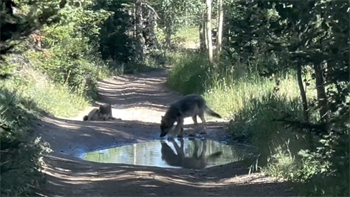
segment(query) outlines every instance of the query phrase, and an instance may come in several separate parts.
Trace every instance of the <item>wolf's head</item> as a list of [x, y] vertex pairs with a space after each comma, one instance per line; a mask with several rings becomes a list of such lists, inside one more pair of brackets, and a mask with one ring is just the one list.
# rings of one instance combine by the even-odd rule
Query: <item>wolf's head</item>
[[171, 129], [173, 126], [175, 121], [174, 121], [170, 119], [165, 116], [161, 116], [161, 121], [160, 128], [161, 132], [160, 137], [164, 137]]
[[107, 114], [108, 112], [109, 105], [108, 104], [106, 105], [99, 104], [99, 113], [102, 114]]

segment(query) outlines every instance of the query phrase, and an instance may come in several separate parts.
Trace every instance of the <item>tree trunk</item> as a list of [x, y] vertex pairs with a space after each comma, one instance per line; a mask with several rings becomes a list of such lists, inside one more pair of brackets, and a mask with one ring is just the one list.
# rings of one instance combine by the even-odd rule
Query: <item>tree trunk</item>
[[135, 10], [136, 20], [136, 51], [137, 59], [138, 63], [143, 64], [144, 62], [144, 54], [145, 44], [145, 40], [142, 33], [143, 31], [143, 26], [142, 21], [143, 23], [142, 16], [142, 0], [135, 0], [135, 6], [136, 12]]
[[321, 63], [315, 63], [314, 66], [316, 82], [316, 86], [318, 103], [320, 116], [322, 121], [326, 123], [327, 123], [328, 119], [328, 105], [326, 93], [324, 85], [323, 72]]
[[203, 21], [202, 19], [202, 26], [203, 36], [204, 40], [203, 41], [205, 50], [206, 49], [207, 49], [208, 46], [207, 41], [207, 33], [206, 28], [207, 30], [206, 26], [207, 16], [206, 12], [208, 11], [204, 10], [203, 9], [202, 17]]
[[211, 19], [211, 8], [212, 0], [206, 0], [206, 16], [207, 14], [206, 20], [206, 24], [207, 40], [208, 54], [210, 63], [212, 64], [213, 62], [213, 57], [212, 40], [212, 36]]
[[223, 0], [218, 0], [218, 24], [217, 41], [217, 52], [218, 58], [219, 58], [222, 48], [222, 42], [223, 26]]
[[166, 46], [165, 48], [168, 49], [172, 48], [171, 47], [171, 39], [173, 31], [173, 18], [174, 18], [173, 14], [170, 14], [172, 13], [171, 8], [167, 6], [165, 9], [166, 10], [168, 11], [166, 12], [171, 12], [169, 13], [165, 16], [163, 20], [165, 20], [165, 27], [164, 31]]
[[[151, 42], [151, 43], [156, 49], [160, 49], [161, 47], [161, 46], [157, 39], [155, 31], [157, 26], [156, 19], [157, 21], [155, 13], [150, 13], [149, 18], [149, 24], [150, 36], [149, 34]], [[151, 11], [153, 10], [148, 10]]]
[[166, 33], [165, 37], [166, 36], [165, 40], [166, 38], [166, 48], [170, 49], [171, 47], [171, 38], [172, 30], [172, 26], [169, 22], [167, 23], [166, 24], [165, 32]]
[[137, 39], [136, 38], [137, 25], [136, 20], [136, 4], [135, 2], [135, 6], [133, 10], [133, 22], [134, 20], [133, 29], [133, 38]]
[[306, 94], [302, 79], [302, 70], [301, 65], [297, 65], [297, 76], [299, 87], [300, 93], [302, 100], [303, 109], [304, 117], [303, 117], [305, 122], [308, 123], [309, 121], [309, 111], [308, 107]]
[[206, 49], [205, 38], [205, 29], [203, 24], [202, 22], [199, 26], [199, 32], [200, 46], [200, 50], [203, 51]]
[[[302, 100], [304, 120], [307, 123], [309, 123], [309, 119], [310, 117], [309, 113], [310, 111], [308, 107], [307, 99], [306, 94], [306, 90], [307, 85], [304, 86], [302, 79], [302, 66], [300, 65], [298, 65], [297, 70], [297, 76], [300, 92]], [[314, 149], [314, 139], [311, 132], [311, 129], [308, 130], [310, 131], [305, 134], [305, 139], [307, 140], [309, 149], [312, 150]]]

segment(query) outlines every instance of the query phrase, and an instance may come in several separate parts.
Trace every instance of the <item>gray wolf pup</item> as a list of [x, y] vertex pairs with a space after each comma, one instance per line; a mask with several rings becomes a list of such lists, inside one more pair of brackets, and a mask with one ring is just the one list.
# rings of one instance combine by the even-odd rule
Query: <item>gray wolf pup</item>
[[177, 122], [175, 129], [175, 135], [177, 135], [180, 128], [181, 134], [177, 137], [183, 137], [183, 128], [184, 118], [192, 117], [196, 128], [198, 126], [197, 117], [198, 115], [204, 127], [204, 131], [200, 133], [205, 135], [206, 131], [206, 122], [204, 116], [204, 112], [214, 117], [221, 118], [221, 116], [209, 108], [206, 104], [206, 102], [202, 96], [195, 94], [190, 94], [185, 96], [179, 100], [171, 104], [164, 116], [161, 116], [161, 122], [160, 126], [161, 132], [160, 137], [164, 137], [172, 128], [175, 122]]
[[83, 119], [83, 121], [86, 121], [91, 120], [89, 121], [98, 120], [112, 120], [116, 119], [112, 116], [112, 109], [110, 104], [103, 104], [98, 106], [100, 107], [98, 108], [92, 109], [89, 113], [89, 114], [84, 116]]

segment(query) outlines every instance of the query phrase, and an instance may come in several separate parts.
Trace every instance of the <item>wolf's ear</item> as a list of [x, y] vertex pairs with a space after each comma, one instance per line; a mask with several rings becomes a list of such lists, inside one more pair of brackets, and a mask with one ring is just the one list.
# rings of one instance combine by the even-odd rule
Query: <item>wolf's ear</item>
[[164, 116], [161, 116], [162, 121], [164, 118]]

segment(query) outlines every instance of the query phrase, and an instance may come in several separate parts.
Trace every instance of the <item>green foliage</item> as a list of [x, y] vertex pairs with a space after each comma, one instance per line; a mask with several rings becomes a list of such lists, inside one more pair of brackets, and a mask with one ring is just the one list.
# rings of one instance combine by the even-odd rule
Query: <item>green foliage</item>
[[[233, 135], [235, 139], [240, 140], [247, 141], [256, 147], [260, 155], [257, 165], [264, 167], [263, 171], [275, 176], [292, 180], [300, 180], [295, 177], [303, 173], [302, 165], [299, 162], [298, 151], [304, 148], [308, 148], [308, 144], [305, 138], [305, 134], [296, 133], [291, 129], [286, 129], [283, 124], [274, 120], [285, 115], [285, 111], [294, 113], [292, 115], [302, 120], [302, 112], [301, 103], [299, 99], [299, 91], [296, 80], [292, 73], [280, 75], [279, 90], [274, 93], [276, 86], [274, 81], [257, 75], [259, 72], [252, 68], [257, 67], [261, 64], [270, 60], [259, 59], [246, 63], [238, 63], [234, 64], [236, 69], [228, 70], [232, 66], [222, 63], [215, 70], [211, 69], [204, 54], [187, 52], [185, 53], [179, 53], [175, 55], [172, 69], [167, 82], [170, 87], [184, 94], [195, 93], [199, 93], [203, 94], [207, 101], [209, 106], [220, 114], [226, 119], [232, 119], [228, 125], [228, 129]], [[308, 92], [309, 99], [314, 96], [314, 92]], [[235, 80], [231, 80], [233, 76]]]
[[[308, 195], [349, 195], [348, 186], [344, 186], [349, 183], [348, 167], [344, 167], [343, 163], [348, 163], [349, 125], [345, 122], [349, 117], [349, 77], [348, 73], [349, 65], [348, 53], [349, 49], [349, 28], [341, 28], [348, 25], [349, 19], [348, 10], [350, 2], [338, 1], [309, 0], [311, 1], [259, 1], [237, 2], [231, 5], [227, 13], [232, 20], [226, 20], [226, 30], [225, 35], [229, 37], [226, 47], [225, 55], [230, 57], [234, 54], [246, 59], [250, 59], [259, 54], [274, 56], [278, 63], [264, 68], [264, 74], [269, 75], [286, 70], [293, 70], [299, 67], [303, 68], [302, 78], [310, 74], [312, 78], [305, 81], [306, 83], [313, 82], [317, 87], [315, 92], [317, 96], [316, 100], [307, 97], [307, 105], [311, 113], [310, 120], [305, 122], [305, 114], [300, 117], [290, 112], [287, 108], [283, 110], [285, 114], [280, 114], [278, 119], [293, 132], [299, 132], [306, 133], [308, 147], [298, 148], [293, 151], [286, 147], [281, 146], [281, 157], [290, 150], [294, 156], [299, 151], [304, 153], [297, 156], [293, 162], [293, 168], [286, 175], [285, 170], [278, 168], [274, 165], [269, 165], [270, 172], [279, 173], [291, 180], [302, 183], [301, 187]], [[315, 131], [318, 136], [313, 136]]]
[[109, 65], [113, 68], [121, 68], [121, 65], [126, 64], [131, 61], [131, 57], [135, 55], [135, 48], [134, 50], [135, 40], [131, 36], [133, 28], [133, 20], [132, 16], [129, 16], [126, 10], [129, 7], [128, 4], [123, 4], [119, 1], [115, 0], [110, 0], [108, 1], [99, 1], [91, 8], [94, 10], [98, 10], [102, 9], [107, 11], [110, 13], [107, 19], [103, 21], [103, 23], [99, 24], [99, 31], [96, 37], [97, 42], [94, 40], [90, 40], [96, 42], [96, 46], [99, 46], [99, 50], [104, 60], [109, 60], [115, 62], [115, 63]]
[[[264, 166], [268, 163], [272, 163], [276, 161], [268, 161], [269, 159], [273, 159], [278, 154], [280, 155], [285, 152], [289, 152], [291, 158], [295, 157], [300, 149], [301, 148], [308, 148], [303, 135], [294, 132], [290, 129], [286, 129], [280, 122], [276, 122], [277, 119], [283, 116], [285, 111], [291, 112], [295, 117], [302, 118], [302, 111], [300, 103], [298, 99], [296, 89], [294, 89], [294, 97], [289, 98], [282, 94], [277, 94], [272, 93], [270, 88], [270, 93], [268, 90], [265, 94], [246, 100], [245, 106], [244, 106], [232, 116], [232, 120], [229, 126], [229, 130], [233, 132], [234, 136], [238, 138], [244, 138], [250, 141], [260, 152], [259, 165]], [[281, 165], [277, 161], [275, 165]]]
[[88, 106], [88, 99], [82, 95], [77, 94], [70, 91], [68, 86], [64, 85], [57, 84], [49, 80], [47, 76], [44, 75], [39, 71], [28, 68], [16, 74], [11, 78], [3, 82], [5, 88], [11, 91], [16, 91], [16, 95], [24, 101], [26, 100], [31, 101], [32, 104], [28, 104], [28, 109], [33, 103], [38, 108], [54, 116], [59, 117], [69, 117], [76, 116], [78, 112], [79, 112]]
[[[272, 61], [268, 58], [261, 57], [257, 57], [256, 60], [248, 62], [230, 62], [229, 60], [225, 59], [218, 63], [215, 68], [211, 67], [209, 64], [207, 55], [202, 52], [198, 52], [190, 50], [184, 50], [172, 54], [168, 59], [172, 59], [172, 67], [166, 83], [173, 89], [178, 91], [183, 94], [196, 93], [202, 93], [216, 89], [223, 92], [227, 90], [231, 90], [239, 92], [245, 92], [247, 84], [251, 84], [251, 88], [257, 84], [262, 84], [263, 89], [274, 87], [274, 81], [259, 76], [259, 70], [258, 72], [259, 65], [267, 64]], [[286, 77], [286, 80], [296, 80], [290, 77], [290, 73], [285, 72], [277, 76]], [[282, 82], [283, 85], [286, 85], [294, 90], [297, 88], [294, 84]], [[287, 88], [282, 90], [283, 93], [288, 92]], [[256, 90], [253, 88], [252, 92]]]
[[175, 45], [180, 47], [183, 48], [196, 48], [199, 43], [199, 38], [198, 27], [194, 26], [187, 26], [179, 28], [178, 32], [174, 35], [174, 37], [173, 41]]
[[225, 45], [224, 44], [226, 55], [231, 55], [232, 51], [237, 54], [241, 59], [252, 58], [256, 54], [263, 53], [266, 47], [266, 41], [270, 38], [270, 34], [263, 35], [268, 29], [269, 22], [273, 22], [276, 17], [273, 11], [260, 9], [256, 5], [257, 3], [253, 1], [238, 1], [230, 4], [226, 13], [225, 17], [231, 20], [225, 20], [225, 29], [223, 37], [229, 37]]
[[[248, 78], [242, 78], [231, 82], [227, 80], [219, 80], [209, 89], [204, 93], [205, 98], [212, 107], [216, 109], [217, 112], [228, 119], [232, 119], [236, 120], [237, 116], [235, 115], [244, 109], [252, 109], [254, 104], [261, 103], [263, 98], [275, 89], [275, 82], [265, 78], [255, 75]], [[298, 88], [294, 81], [296, 81], [295, 77], [289, 75], [281, 80], [280, 90], [276, 93], [279, 97], [289, 99], [294, 99], [298, 98]], [[240, 138], [242, 134], [245, 138], [246, 137], [251, 135], [245, 132], [244, 128], [240, 128], [240, 132], [244, 132], [239, 135]], [[251, 116], [255, 117], [256, 113], [252, 112]], [[248, 119], [247, 122], [251, 122]], [[250, 101], [254, 100], [255, 102]]]
[[[308, 195], [341, 196], [349, 196], [349, 126], [348, 122], [350, 109], [349, 84], [349, 60], [348, 56], [350, 41], [348, 23], [349, 19], [349, 1], [342, 1], [312, 0], [308, 1], [225, 1], [224, 45], [220, 63], [216, 61], [212, 68], [208, 66], [204, 69], [199, 65], [207, 65], [206, 60], [199, 61], [200, 58], [186, 62], [182, 65], [176, 62], [168, 82], [172, 87], [186, 94], [195, 92], [200, 93], [204, 91], [209, 103], [219, 112], [232, 117], [229, 128], [238, 139], [245, 139], [257, 147], [260, 153], [259, 163], [264, 171], [270, 174], [290, 180], [298, 185], [297, 189]], [[279, 92], [271, 94], [273, 82], [258, 76], [266, 76], [275, 80]], [[306, 89], [306, 100], [303, 104], [300, 96], [304, 96], [302, 88]], [[287, 76], [297, 72], [297, 79]], [[202, 79], [198, 77], [198, 73], [208, 75]], [[188, 73], [194, 71], [193, 76]], [[192, 59], [186, 57], [182, 59]]]
[[[55, 1], [39, 1], [33, 0], [29, 1], [27, 0], [19, 2], [11, 0], [2, 0], [0, 3], [0, 15], [1, 13], [0, 27], [0, 78], [5, 78], [11, 75], [11, 73], [7, 67], [8, 65], [5, 56], [14, 52], [20, 52], [24, 49], [18, 50], [14, 50], [15, 46], [19, 44], [21, 40], [22, 41], [36, 29], [40, 27], [41, 25], [49, 23], [55, 23], [57, 20], [57, 15], [58, 9], [56, 8], [61, 8], [61, 6], [56, 6], [61, 2], [57, 0]], [[14, 13], [14, 9], [17, 9], [22, 6], [22, 10], [16, 11], [19, 13]]]
[[9, 91], [1, 85], [0, 90], [0, 138], [1, 146], [0, 150], [1, 184], [0, 191], [2, 196], [24, 196], [33, 195], [35, 190], [38, 189], [38, 184], [42, 177], [40, 170], [43, 163], [42, 158], [43, 154], [49, 152], [47, 145], [39, 138], [32, 138], [32, 130], [29, 125], [33, 121], [36, 119], [36, 114], [30, 113], [30, 111], [39, 111], [33, 101], [20, 99], [18, 97], [15, 93]]
[[[327, 103], [320, 101], [320, 115], [327, 111], [327, 116], [321, 118], [320, 122], [324, 123], [326, 120], [330, 123], [322, 133], [323, 135], [316, 150], [312, 150], [302, 156], [308, 161], [321, 161], [329, 163], [329, 167], [324, 170], [316, 172], [308, 177], [308, 185], [313, 185], [315, 195], [349, 195], [348, 187], [349, 181], [349, 169], [343, 165], [349, 162], [348, 158], [349, 152], [349, 126], [346, 122], [349, 117], [349, 85], [344, 85], [349, 83], [348, 71], [349, 67], [349, 58], [344, 56], [346, 51], [349, 51], [349, 45], [350, 41], [348, 28], [340, 28], [344, 25], [348, 24], [349, 19], [348, 12], [349, 2], [311, 1], [307, 3], [302, 2], [296, 3], [291, 3], [294, 9], [283, 9], [280, 4], [276, 9], [279, 13], [282, 19], [287, 21], [287, 26], [283, 26], [281, 33], [287, 32], [294, 32], [298, 38], [291, 40], [291, 45], [287, 49], [291, 54], [291, 59], [303, 65], [310, 64], [314, 66], [313, 76], [319, 81], [317, 85], [322, 85], [319, 75], [321, 71], [324, 78], [325, 84], [331, 84], [324, 90], [317, 88], [318, 95], [327, 98]], [[300, 13], [301, 22], [292, 14], [296, 12], [296, 8], [303, 9], [308, 11]], [[339, 88], [334, 89], [331, 86]], [[299, 25], [293, 26], [295, 24]]]
[[186, 52], [182, 53], [178, 53], [173, 56], [174, 61], [172, 66], [171, 71], [168, 77], [167, 84], [173, 89], [178, 91], [183, 94], [196, 93], [203, 93], [207, 84], [208, 80], [208, 74], [207, 76], [208, 68], [208, 62], [203, 54], [198, 53], [194, 52]]
[[[1, 54], [8, 66], [0, 68], [1, 73], [14, 76], [1, 83], [0, 97], [1, 153], [1, 194], [5, 196], [20, 196], [33, 195], [33, 191], [38, 189], [38, 182], [43, 177], [39, 170], [42, 164], [41, 157], [47, 150], [42, 141], [32, 137], [32, 123], [39, 114], [49, 113], [56, 116], [65, 117], [72, 117], [88, 105], [88, 97], [97, 97], [96, 80], [106, 76], [109, 72], [95, 46], [91, 44], [90, 40], [99, 33], [98, 25], [108, 17], [108, 12], [101, 10], [95, 12], [82, 8], [92, 2], [85, 2], [83, 6], [57, 1], [20, 1], [19, 15], [15, 16], [20, 18], [14, 29], [1, 27], [1, 35], [6, 35], [5, 30], [11, 30], [14, 36], [17, 31], [23, 37], [7, 37], [6, 46], [12, 46], [13, 41], [26, 41], [15, 45], [15, 50], [20, 52], [27, 51], [19, 55], [11, 55]], [[41, 37], [39, 48], [28, 35], [36, 29], [41, 29], [34, 34]], [[51, 12], [52, 16], [46, 14]], [[27, 23], [32, 25], [26, 27]]]
[[[106, 12], [102, 11], [97, 12], [93, 12], [89, 10], [85, 10], [81, 7], [73, 7], [67, 6], [60, 11], [61, 20], [59, 25], [51, 26], [45, 26], [43, 30], [43, 42], [46, 49], [45, 53], [28, 52], [28, 56], [32, 63], [38, 67], [42, 71], [47, 73], [51, 80], [59, 84], [66, 85], [74, 92], [79, 94], [83, 93], [87, 96], [91, 96], [96, 98], [96, 81], [105, 76], [107, 68], [99, 56], [99, 54], [93, 46], [89, 44], [90, 39], [86, 36], [87, 32], [92, 36], [98, 32], [98, 25], [102, 20], [108, 16]], [[89, 31], [85, 30], [89, 27]]]
[[165, 36], [165, 40], [163, 42], [165, 48], [170, 48], [170, 49], [174, 47], [174, 43], [172, 43], [171, 37], [175, 35], [179, 30], [185, 26], [189, 27], [190, 26], [199, 24], [201, 20], [201, 13], [203, 9], [203, 2], [199, 1], [192, 1], [164, 0], [158, 1], [160, 0], [154, 0], [149, 3], [156, 9], [158, 14], [161, 19], [158, 22], [158, 27], [162, 30]]

